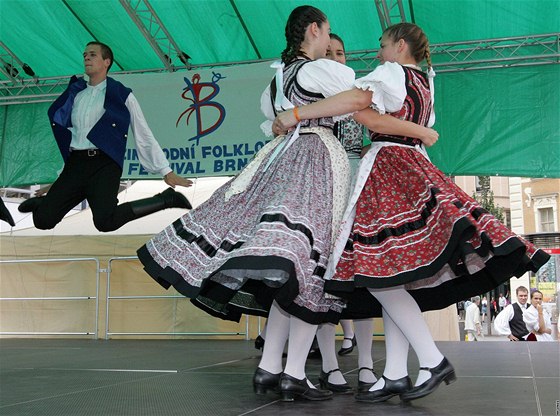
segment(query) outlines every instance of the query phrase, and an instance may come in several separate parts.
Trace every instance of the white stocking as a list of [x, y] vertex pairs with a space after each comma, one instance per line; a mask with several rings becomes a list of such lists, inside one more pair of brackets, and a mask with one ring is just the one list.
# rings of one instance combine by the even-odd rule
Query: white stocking
[[[373, 319], [357, 319], [353, 321], [358, 351], [358, 368], [366, 368], [373, 369], [373, 364], [372, 353]], [[359, 371], [358, 377], [359, 381], [370, 383], [377, 381], [375, 377], [371, 371], [362, 370], [364, 371]]]
[[[310, 324], [294, 316], [290, 316], [289, 335], [289, 339], [287, 359], [284, 371], [287, 374], [298, 379], [302, 379], [306, 377], [305, 372], [305, 365], [308, 353], [310, 349], [317, 330], [317, 325]], [[269, 326], [267, 336], [269, 339], [272, 327], [272, 322], [269, 322]], [[308, 381], [308, 385], [313, 388], [315, 387]]]
[[[339, 366], [336, 354], [335, 341], [335, 324], [326, 323], [319, 325], [316, 336], [320, 351], [321, 351], [322, 363], [322, 370], [326, 373], [339, 368]], [[328, 376], [328, 381], [333, 384], [344, 384], [346, 381], [341, 372], [334, 372]]]
[[271, 307], [267, 321], [266, 328], [266, 337], [263, 352], [259, 366], [262, 369], [274, 374], [282, 373], [282, 356], [286, 342], [288, 338], [290, 319], [290, 315], [282, 310], [274, 300]]
[[[383, 307], [384, 311], [392, 320], [405, 336], [417, 355], [421, 367], [427, 367], [431, 368], [440, 364], [444, 357], [438, 349], [424, 320], [420, 310], [417, 304], [410, 294], [402, 287], [391, 288], [379, 290], [369, 289], [372, 295], [376, 297]], [[421, 370], [415, 385], [419, 385], [429, 378], [431, 373]]]
[[342, 343], [342, 347], [345, 348], [350, 348], [352, 345], [352, 340], [355, 334], [353, 329], [352, 320], [348, 320], [346, 319], [344, 320], [340, 320], [340, 324], [342, 328], [343, 332], [343, 336], [344, 338]]
[[[391, 380], [397, 380], [408, 375], [407, 360], [409, 348], [409, 343], [408, 341], [402, 332], [387, 313], [383, 309], [383, 319], [385, 336], [386, 352], [386, 362], [383, 374], [385, 377]], [[369, 390], [372, 391], [383, 388], [385, 384], [382, 378]]]

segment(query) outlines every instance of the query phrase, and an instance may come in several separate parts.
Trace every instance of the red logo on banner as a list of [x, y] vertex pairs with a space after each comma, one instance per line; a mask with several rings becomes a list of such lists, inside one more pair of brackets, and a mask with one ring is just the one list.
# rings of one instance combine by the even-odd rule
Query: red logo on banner
[[[219, 103], [211, 100], [221, 91], [217, 83], [219, 80], [225, 78], [221, 74], [212, 72], [213, 76], [211, 82], [206, 82], [200, 83], [200, 74], [194, 74], [192, 78], [192, 82], [185, 78], [184, 79], [187, 85], [184, 89], [181, 97], [191, 103], [187, 109], [179, 115], [176, 124], [176, 128], [183, 117], [187, 115], [185, 124], [189, 125], [191, 115], [196, 113], [196, 130], [197, 134], [189, 139], [189, 141], [196, 140], [197, 146], [201, 138], [217, 130], [224, 121], [226, 114], [225, 108]], [[203, 109], [210, 107], [218, 110], [218, 119], [210, 120], [205, 119], [211, 115], [215, 116], [215, 112], [210, 112], [204, 111], [205, 118], [203, 123]], [[188, 93], [192, 95], [192, 98], [188, 97]], [[202, 95], [203, 91], [208, 94]]]

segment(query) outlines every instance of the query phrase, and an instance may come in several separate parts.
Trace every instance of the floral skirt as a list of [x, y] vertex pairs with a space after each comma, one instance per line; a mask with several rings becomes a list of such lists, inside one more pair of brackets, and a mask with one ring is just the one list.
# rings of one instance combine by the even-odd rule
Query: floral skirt
[[326, 284], [326, 291], [349, 299], [347, 315], [356, 317], [375, 316], [379, 314], [379, 305], [366, 294], [367, 288], [383, 288], [402, 286], [410, 292], [422, 310], [440, 309], [471, 296], [483, 294], [514, 276], [518, 277], [529, 271], [535, 272], [549, 259], [549, 255], [518, 236], [485, 210], [441, 172], [414, 146], [382, 146], [377, 151], [367, 178], [356, 203], [351, 231], [342, 242], [345, 246], [336, 264], [335, 274]]
[[[167, 289], [171, 286], [191, 299], [194, 304], [216, 317], [238, 321], [244, 313], [266, 317], [272, 301], [276, 300], [280, 307], [289, 313], [311, 323], [336, 322], [344, 306], [343, 300], [324, 293], [324, 274], [333, 239], [333, 228], [340, 220], [348, 186], [349, 172], [345, 152], [329, 130], [319, 128], [319, 132], [305, 132], [288, 147], [289, 136], [277, 138], [266, 146], [239, 176], [222, 186], [204, 203], [181, 217], [154, 237], [137, 251], [147, 273]], [[334, 211], [340, 212], [333, 224]]]

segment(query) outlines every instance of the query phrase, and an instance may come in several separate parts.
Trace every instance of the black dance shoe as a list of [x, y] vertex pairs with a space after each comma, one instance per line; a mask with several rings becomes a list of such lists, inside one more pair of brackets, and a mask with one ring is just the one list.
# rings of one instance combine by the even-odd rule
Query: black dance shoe
[[265, 341], [265, 339], [259, 335], [258, 335], [254, 343], [255, 349], [260, 350], [262, 351], [264, 347]]
[[441, 382], [445, 382], [448, 385], [456, 380], [455, 370], [448, 360], [444, 357], [441, 363], [437, 366], [433, 368], [421, 367], [420, 370], [425, 370], [430, 371], [431, 377], [419, 386], [414, 387], [408, 391], [400, 395], [401, 401], [409, 401], [424, 397], [432, 393], [439, 386]]
[[343, 394], [347, 394], [352, 392], [352, 387], [348, 383], [338, 384], [333, 384], [328, 381], [329, 375], [335, 372], [341, 372], [338, 368], [325, 373], [322, 369], [319, 378], [320, 387], [323, 389], [332, 391], [334, 393]]
[[347, 348], [344, 348], [342, 346], [338, 352], [338, 355], [343, 356], [351, 353], [356, 345], [356, 337], [354, 336], [353, 338], [349, 338], [345, 337], [344, 340], [348, 340], [351, 341], [351, 346]]
[[374, 372], [372, 368], [362, 367], [358, 369], [358, 385], [357, 390], [359, 393], [368, 391], [375, 383], [376, 382], [365, 382], [361, 381], [359, 377], [360, 373], [362, 370], [366, 370], [371, 371], [376, 379], [377, 380], [379, 379], [378, 375]]
[[18, 207], [18, 211], [24, 213], [32, 212], [39, 206], [42, 201], [41, 197], [32, 197], [22, 202]]
[[323, 390], [309, 387], [306, 377], [301, 380], [284, 373], [280, 377], [280, 390], [282, 397], [282, 401], [293, 401], [296, 396], [303, 398], [307, 400], [316, 401], [331, 399], [333, 395], [333, 392], [329, 390]]
[[358, 393], [355, 397], [356, 400], [362, 402], [376, 403], [385, 401], [399, 394], [403, 394], [412, 388], [412, 382], [410, 377], [406, 376], [397, 380], [392, 380], [388, 379], [384, 376], [382, 376], [385, 382], [384, 387], [378, 390], [372, 391], [363, 391]]
[[268, 390], [278, 393], [279, 391], [279, 384], [281, 373], [273, 374], [269, 372], [258, 367], [254, 374], [253, 381], [253, 386], [255, 394], [260, 395], [264, 395]]

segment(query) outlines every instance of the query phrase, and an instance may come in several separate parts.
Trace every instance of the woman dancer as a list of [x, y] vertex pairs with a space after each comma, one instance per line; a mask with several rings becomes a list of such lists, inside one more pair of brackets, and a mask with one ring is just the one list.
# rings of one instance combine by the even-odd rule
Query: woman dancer
[[[362, 161], [357, 182], [342, 224], [327, 273], [326, 290], [350, 299], [349, 306], [352, 302], [365, 303], [362, 292], [368, 291], [382, 304], [386, 338], [387, 360], [383, 377], [366, 392], [357, 395], [357, 400], [373, 402], [384, 401], [398, 394], [405, 401], [421, 398], [431, 393], [443, 382], [450, 383], [456, 379], [453, 367], [437, 348], [421, 315], [421, 310], [440, 309], [467, 297], [486, 292], [513, 276], [520, 276], [528, 270], [536, 271], [549, 259], [548, 255], [514, 234], [451, 181], [430, 162], [418, 140], [371, 131], [372, 147]], [[356, 82], [357, 89], [296, 110], [299, 119], [344, 114], [357, 108], [356, 100], [366, 93], [377, 110], [425, 125], [433, 124], [433, 84], [430, 76], [422, 71], [419, 65], [424, 59], [431, 68], [428, 39], [418, 25], [402, 23], [390, 27], [384, 31], [378, 56], [382, 64], [372, 73]], [[409, 343], [417, 354], [420, 364], [420, 372], [413, 388], [408, 375], [406, 361]], [[285, 112], [274, 123], [282, 129], [294, 125], [294, 112]]]
[[[315, 334], [317, 323], [336, 322], [343, 306], [341, 299], [325, 298], [322, 278], [333, 241], [333, 229], [337, 229], [346, 202], [348, 185], [348, 163], [343, 149], [332, 134], [332, 117], [304, 123], [299, 133], [278, 137], [268, 144], [238, 176], [219, 189], [202, 205], [186, 214], [157, 235], [137, 252], [147, 272], [165, 287], [173, 286], [207, 312], [222, 319], [239, 320], [242, 313], [264, 316], [270, 313], [262, 358], [253, 380], [255, 393], [281, 389], [284, 400], [293, 400], [296, 395], [311, 400], [323, 400], [332, 397], [331, 391], [315, 389], [305, 376], [305, 360]], [[312, 61], [325, 55], [329, 42], [329, 23], [322, 11], [310, 6], [302, 6], [293, 10], [286, 26], [287, 47], [282, 56], [285, 68], [279, 71], [285, 81], [271, 84], [298, 106], [347, 89], [352, 84], [354, 75], [351, 69], [327, 60], [321, 66]], [[290, 338], [286, 367], [282, 367], [282, 353], [288, 333]], [[263, 100], [263, 108], [274, 118], [269, 92]], [[325, 74], [329, 74], [330, 87], [323, 88]], [[300, 75], [308, 78], [300, 84]]]

